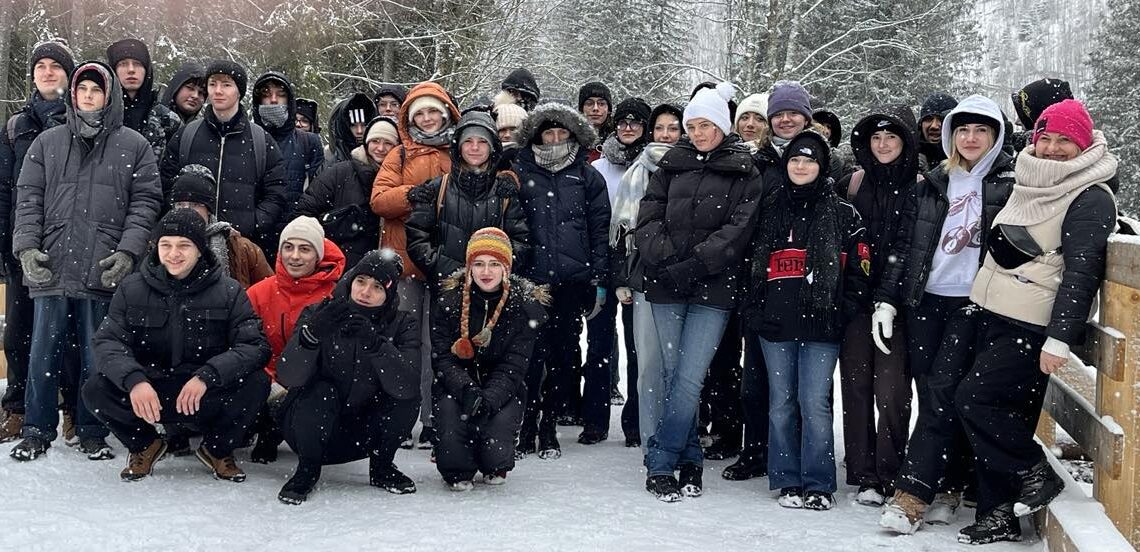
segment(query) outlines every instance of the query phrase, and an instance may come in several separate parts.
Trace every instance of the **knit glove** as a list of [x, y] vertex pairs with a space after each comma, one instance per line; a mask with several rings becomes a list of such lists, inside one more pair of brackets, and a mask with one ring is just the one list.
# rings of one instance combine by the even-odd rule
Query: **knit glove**
[[108, 288], [117, 286], [132, 270], [134, 266], [134, 261], [131, 255], [123, 251], [116, 251], [116, 252], [98, 262], [98, 266], [103, 269], [101, 276], [101, 282], [103, 286]]
[[600, 286], [596, 286], [596, 293], [594, 305], [590, 313], [586, 316], [586, 320], [589, 321], [599, 314], [605, 303], [607, 294], [606, 289]]
[[468, 421], [478, 416], [482, 408], [483, 402], [483, 397], [482, 390], [478, 387], [472, 385], [464, 389], [461, 399], [462, 403], [462, 409], [460, 419], [464, 421]]
[[410, 205], [434, 203], [435, 199], [429, 186], [425, 184], [413, 186], [407, 191], [407, 199]]
[[342, 335], [355, 339], [364, 352], [373, 352], [378, 349], [383, 337], [375, 328], [371, 321], [362, 316], [357, 314], [353, 314], [342, 324], [341, 331]]
[[893, 337], [893, 321], [897, 314], [896, 308], [885, 302], [876, 302], [875, 309], [871, 321], [871, 327], [872, 337], [877, 348], [884, 354], [888, 355], [892, 353], [885, 342]]
[[36, 284], [44, 284], [51, 280], [53, 276], [52, 271], [46, 267], [50, 257], [45, 253], [37, 249], [31, 248], [23, 250], [19, 253], [19, 257], [25, 277], [29, 283]]
[[633, 297], [631, 288], [627, 287], [618, 287], [615, 291], [615, 295], [619, 302], [627, 305], [633, 303]]

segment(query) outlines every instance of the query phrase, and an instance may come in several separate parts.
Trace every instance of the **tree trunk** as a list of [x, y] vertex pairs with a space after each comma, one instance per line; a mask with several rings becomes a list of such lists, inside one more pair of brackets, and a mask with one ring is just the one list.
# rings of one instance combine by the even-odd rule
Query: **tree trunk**
[[[11, 39], [14, 29], [15, 8], [13, 0], [0, 0], [0, 60], [3, 60], [5, 65], [10, 67], [20, 65], [19, 60], [11, 60]], [[15, 100], [16, 93], [9, 93], [9, 69], [0, 70], [0, 99]], [[0, 114], [6, 118], [18, 104], [6, 101], [0, 108]]]

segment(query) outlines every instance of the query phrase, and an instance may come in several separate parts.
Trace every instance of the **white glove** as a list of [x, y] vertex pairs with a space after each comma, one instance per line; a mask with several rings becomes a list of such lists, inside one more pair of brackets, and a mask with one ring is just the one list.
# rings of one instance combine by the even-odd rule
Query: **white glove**
[[633, 297], [631, 288], [625, 287], [618, 287], [615, 291], [616, 298], [618, 299], [620, 303], [627, 305], [633, 303]]
[[875, 304], [875, 310], [871, 319], [871, 333], [876, 346], [884, 354], [889, 355], [891, 352], [884, 342], [884, 340], [889, 340], [893, 335], [893, 321], [897, 313], [896, 309], [890, 304], [883, 302], [879, 302]]
[[278, 402], [284, 398], [288, 391], [288, 390], [275, 381], [271, 385], [270, 392], [266, 402], [272, 404]]

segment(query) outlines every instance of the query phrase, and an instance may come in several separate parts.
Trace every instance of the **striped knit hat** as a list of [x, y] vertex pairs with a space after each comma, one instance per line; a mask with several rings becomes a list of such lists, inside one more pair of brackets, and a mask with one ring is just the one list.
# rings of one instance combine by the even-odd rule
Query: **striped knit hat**
[[[469, 240], [466, 252], [466, 273], [463, 289], [460, 325], [460, 336], [451, 347], [451, 352], [461, 359], [474, 359], [475, 347], [484, 347], [491, 341], [491, 333], [507, 302], [510, 288], [509, 276], [513, 252], [509, 238], [503, 230], [493, 227], [486, 227], [474, 232]], [[474, 259], [481, 255], [488, 255], [493, 257], [504, 265], [505, 271], [502, 283], [502, 295], [493, 313], [479, 333], [473, 337], [469, 337], [469, 323], [472, 277], [471, 268]]]

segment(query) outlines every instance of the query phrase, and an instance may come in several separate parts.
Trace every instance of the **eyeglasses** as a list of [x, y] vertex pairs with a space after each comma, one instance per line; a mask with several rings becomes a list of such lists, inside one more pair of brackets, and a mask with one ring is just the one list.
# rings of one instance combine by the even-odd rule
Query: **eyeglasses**
[[608, 108], [609, 104], [606, 100], [601, 100], [587, 99], [583, 104], [583, 108], [587, 109], [600, 108]]
[[617, 128], [620, 130], [635, 130], [643, 128], [643, 123], [636, 121], [626, 120], [622, 120], [617, 123]]

